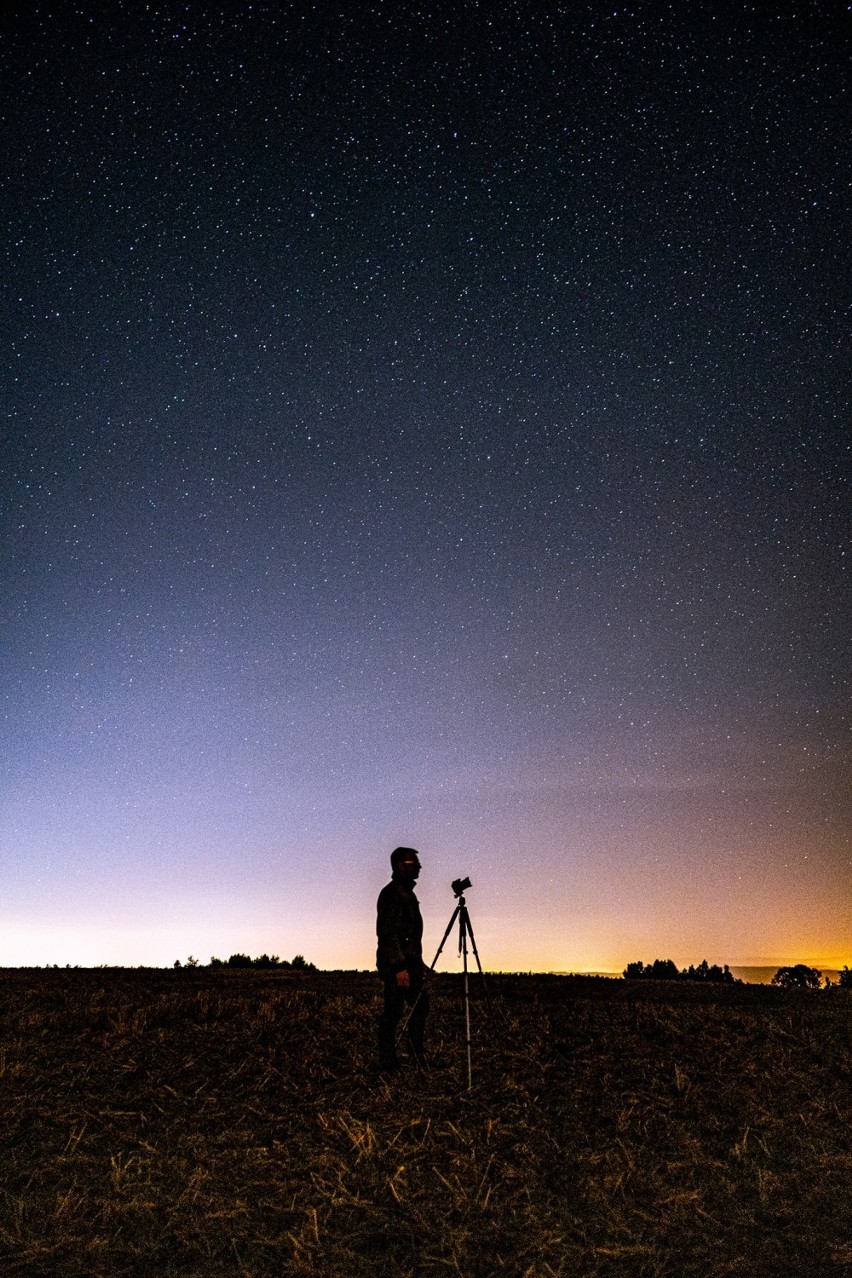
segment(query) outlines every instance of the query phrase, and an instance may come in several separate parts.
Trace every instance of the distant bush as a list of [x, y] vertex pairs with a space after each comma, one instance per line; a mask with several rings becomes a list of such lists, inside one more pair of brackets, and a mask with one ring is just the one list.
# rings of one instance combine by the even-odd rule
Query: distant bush
[[629, 963], [623, 973], [623, 978], [631, 980], [637, 979], [660, 980], [684, 980], [732, 984], [737, 982], [726, 963], [723, 968], [718, 965], [710, 965], [703, 959], [698, 965], [680, 970], [671, 959], [662, 960], [658, 959], [647, 965], [640, 961]]
[[[288, 969], [307, 971], [317, 971], [316, 967], [313, 963], [309, 963], [302, 955], [297, 955], [290, 961], [282, 959], [277, 955], [264, 954], [255, 958], [240, 953], [232, 954], [225, 962], [216, 956], [211, 957], [209, 965], [212, 968], [229, 967], [233, 968]], [[180, 966], [179, 960], [176, 966]]]
[[688, 980], [706, 981], [716, 983], [735, 983], [735, 979], [730, 971], [728, 964], [722, 966], [716, 965], [709, 965], [705, 959], [695, 967], [691, 966], [681, 973], [682, 978]]
[[783, 988], [801, 988], [820, 989], [822, 981], [822, 973], [818, 970], [803, 964], [780, 967], [771, 980], [771, 984]]
[[651, 964], [646, 965], [641, 961], [629, 963], [623, 974], [626, 979], [676, 980], [680, 978], [680, 971], [671, 959], [662, 960], [657, 959]]

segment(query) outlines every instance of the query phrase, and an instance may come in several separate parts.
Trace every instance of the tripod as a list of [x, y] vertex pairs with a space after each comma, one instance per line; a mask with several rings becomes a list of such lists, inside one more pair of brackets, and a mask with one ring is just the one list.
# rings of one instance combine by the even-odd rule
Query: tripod
[[[466, 1048], [468, 1090], [472, 1085], [470, 1011], [469, 1000], [468, 937], [476, 962], [490, 1014], [490, 1006], [487, 987], [477, 948], [469, 913], [462, 890], [456, 890], [458, 902], [451, 917], [429, 970], [433, 971], [449, 935], [458, 919], [459, 923], [459, 952], [463, 957]], [[464, 886], [471, 886], [468, 880]]]

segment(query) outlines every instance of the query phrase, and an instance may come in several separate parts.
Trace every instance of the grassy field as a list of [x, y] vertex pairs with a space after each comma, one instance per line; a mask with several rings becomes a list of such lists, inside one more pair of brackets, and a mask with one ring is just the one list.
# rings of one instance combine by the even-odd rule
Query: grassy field
[[840, 1278], [852, 1274], [850, 994], [535, 976], [491, 978], [493, 1016], [474, 1000], [474, 1087], [467, 1091], [459, 980], [446, 975], [434, 981], [430, 1071], [405, 1070], [389, 1085], [372, 1068], [378, 987], [371, 976], [247, 971], [8, 971], [0, 973], [0, 1186], [0, 1274], [27, 1278], [315, 1275], [334, 1278], [386, 1275], [544, 1278], [738, 1276], [745, 1278]]

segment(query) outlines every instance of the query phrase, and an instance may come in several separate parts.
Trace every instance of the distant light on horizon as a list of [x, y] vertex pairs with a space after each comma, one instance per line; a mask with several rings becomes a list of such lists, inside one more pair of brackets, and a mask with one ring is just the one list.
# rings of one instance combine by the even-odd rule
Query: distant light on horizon
[[[132, 915], [124, 919], [47, 923], [38, 918], [6, 920], [0, 939], [0, 967], [97, 966], [166, 968], [192, 957], [205, 966], [213, 956], [225, 960], [236, 952], [256, 957], [266, 954], [289, 960], [299, 953], [322, 970], [374, 970], [375, 946], [370, 930], [372, 918], [337, 921], [332, 937], [319, 919], [308, 920], [300, 927], [277, 927], [268, 920], [240, 925], [223, 917], [217, 924], [182, 924], [173, 919], [159, 924], [140, 924]], [[571, 949], [546, 932], [531, 944], [510, 935], [505, 939], [507, 919], [475, 918], [473, 926], [484, 971], [621, 974], [629, 961], [671, 958], [680, 969], [702, 961], [742, 968], [767, 968], [802, 963], [832, 972], [852, 964], [852, 951], [824, 952], [815, 947], [787, 951], [774, 956], [719, 952], [699, 946], [685, 949], [651, 941], [624, 950], [621, 958], [605, 945]], [[455, 929], [439, 958], [436, 971], [450, 972], [462, 970]], [[427, 916], [423, 950], [426, 962], [431, 963], [444, 930], [437, 919]], [[469, 954], [470, 971], [475, 970], [475, 957]], [[525, 929], [531, 920], [521, 919]]]

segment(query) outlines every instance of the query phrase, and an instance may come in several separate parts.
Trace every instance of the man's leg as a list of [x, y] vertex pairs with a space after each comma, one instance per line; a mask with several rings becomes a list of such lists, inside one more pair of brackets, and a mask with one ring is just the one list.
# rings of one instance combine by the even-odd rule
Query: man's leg
[[384, 981], [384, 1006], [378, 1021], [378, 1043], [379, 1069], [389, 1071], [397, 1069], [399, 1065], [396, 1050], [396, 1027], [402, 1015], [403, 1003], [402, 991], [396, 985], [395, 974]]

